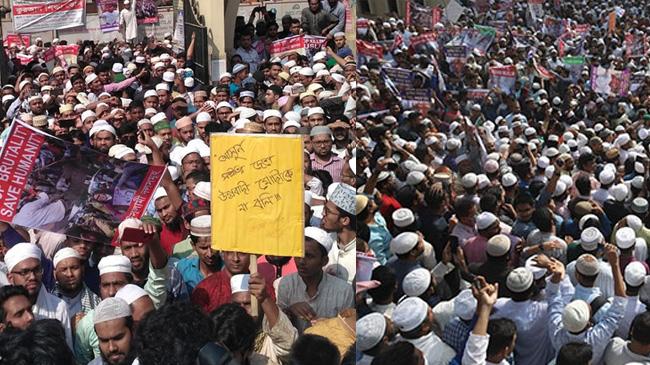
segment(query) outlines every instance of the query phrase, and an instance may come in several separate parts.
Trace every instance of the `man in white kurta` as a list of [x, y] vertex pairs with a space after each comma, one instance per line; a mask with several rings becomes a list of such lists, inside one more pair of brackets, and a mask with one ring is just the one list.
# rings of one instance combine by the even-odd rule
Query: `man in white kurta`
[[[124, 3], [125, 8], [121, 10], [119, 17], [119, 24], [121, 29], [124, 33], [124, 37], [127, 42], [133, 40], [137, 38], [137, 22], [135, 8], [136, 4], [136, 0], [128, 1], [130, 0], [125, 0]], [[130, 5], [130, 8], [127, 7]]]
[[65, 332], [66, 340], [70, 349], [73, 349], [71, 326], [66, 303], [48, 292], [42, 285], [43, 269], [41, 265], [41, 260], [42, 252], [34, 243], [18, 243], [11, 248], [5, 256], [5, 264], [7, 265], [9, 282], [13, 285], [20, 285], [26, 287], [33, 305], [32, 309], [35, 320], [46, 319], [56, 319], [60, 321]]

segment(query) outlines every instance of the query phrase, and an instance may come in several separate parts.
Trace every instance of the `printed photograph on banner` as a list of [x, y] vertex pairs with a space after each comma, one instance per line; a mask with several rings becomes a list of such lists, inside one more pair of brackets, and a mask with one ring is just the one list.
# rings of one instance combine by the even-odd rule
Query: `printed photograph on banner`
[[20, 122], [15, 122], [0, 156], [0, 221], [26, 227], [80, 237], [84, 232], [92, 235], [98, 242], [109, 243], [119, 223], [128, 217], [141, 217], [164, 172], [164, 167], [117, 160], [89, 148], [72, 144], [51, 136]]
[[102, 32], [110, 32], [115, 31], [119, 29], [119, 15], [118, 0], [97, 0], [98, 14], [100, 25]]
[[137, 0], [136, 5], [136, 16], [138, 24], [150, 24], [158, 22], [158, 8], [155, 0]]

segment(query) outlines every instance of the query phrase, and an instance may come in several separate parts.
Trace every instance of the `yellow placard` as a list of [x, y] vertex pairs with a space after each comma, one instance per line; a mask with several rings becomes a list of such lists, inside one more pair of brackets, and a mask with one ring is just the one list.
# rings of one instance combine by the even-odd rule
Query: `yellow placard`
[[292, 135], [236, 134], [213, 133], [210, 137], [212, 240], [212, 248], [219, 250], [282, 256], [303, 256], [304, 248], [304, 225], [303, 142], [301, 136]]

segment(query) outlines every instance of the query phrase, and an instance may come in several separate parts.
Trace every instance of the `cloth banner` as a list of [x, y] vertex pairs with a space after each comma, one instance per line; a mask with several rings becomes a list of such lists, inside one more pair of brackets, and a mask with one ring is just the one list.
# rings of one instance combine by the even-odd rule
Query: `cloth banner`
[[635, 95], [640, 91], [639, 89], [645, 84], [645, 80], [646, 76], [644, 72], [637, 72], [639, 73], [635, 73], [630, 76], [630, 93], [634, 94]]
[[643, 34], [634, 34], [630, 33], [625, 35], [624, 43], [626, 54], [625, 52], [626, 57], [630, 58], [643, 57], [647, 51], [647, 37]]
[[327, 40], [326, 37], [306, 35], [304, 35], [304, 41], [305, 51], [311, 58], [316, 53], [322, 50], [325, 45]]
[[411, 70], [399, 68], [383, 67], [386, 74], [390, 79], [399, 91], [402, 92], [407, 89], [412, 88], [413, 76]]
[[535, 23], [538, 19], [542, 19], [544, 16], [544, 10], [543, 6], [544, 0], [529, 0], [528, 3], [529, 13], [531, 18]]
[[453, 46], [449, 45], [444, 47], [445, 51], [446, 60], [449, 65], [449, 69], [456, 75], [460, 77], [463, 75], [464, 68], [467, 60], [467, 48], [463, 45], [457, 46]]
[[416, 36], [411, 36], [410, 41], [410, 47], [412, 47], [415, 52], [422, 54], [432, 54], [437, 50], [438, 46], [437, 41], [437, 37], [436, 33], [428, 32], [429, 33], [420, 34]]
[[277, 135], [258, 135], [214, 133], [210, 136], [211, 148], [211, 174], [212, 198], [211, 202], [212, 220], [212, 247], [218, 250], [243, 252], [253, 254], [302, 257], [304, 250], [303, 142], [301, 136]]
[[36, 2], [31, 0], [12, 0], [12, 12], [14, 31], [23, 33], [49, 31], [76, 27], [84, 25], [86, 0], [49, 0]]
[[136, 2], [136, 18], [138, 24], [149, 24], [158, 23], [158, 8], [155, 0], [131, 0]]
[[464, 29], [451, 43], [454, 45], [465, 45], [471, 52], [478, 51], [481, 56], [484, 56], [494, 40], [496, 36], [496, 29], [489, 26], [475, 25], [474, 28], [468, 29]]
[[430, 7], [421, 5], [417, 3], [413, 0], [408, 0], [406, 4], [406, 25], [416, 25], [427, 28], [433, 29], [434, 24], [434, 10]]
[[99, 15], [100, 29], [105, 33], [119, 30], [119, 9], [117, 0], [97, 0], [98, 12]]
[[554, 18], [549, 16], [545, 16], [542, 28], [542, 33], [550, 35], [553, 37], [558, 38], [565, 32], [566, 26], [566, 22], [561, 19]]
[[85, 147], [71, 144], [17, 121], [12, 124], [9, 135], [0, 154], [0, 221], [36, 229], [65, 234], [77, 237], [91, 235], [95, 241], [107, 244], [113, 239], [115, 231], [120, 222], [129, 217], [139, 218], [145, 213], [147, 205], [165, 173], [165, 166], [155, 166], [113, 159], [107, 155]]
[[466, 8], [461, 5], [455, 0], [451, 0], [447, 5], [444, 10], [444, 14], [447, 20], [452, 24], [456, 23], [465, 10]]
[[466, 92], [466, 97], [468, 100], [472, 100], [478, 102], [482, 102], [489, 94], [490, 90], [488, 89], [467, 89]]
[[508, 94], [510, 94], [514, 88], [516, 79], [516, 67], [513, 65], [509, 65], [507, 66], [497, 66], [489, 68], [489, 80], [488, 87], [491, 89], [497, 87]]
[[277, 57], [282, 58], [292, 53], [297, 53], [302, 55], [306, 55], [305, 46], [305, 35], [298, 35], [274, 41], [271, 44], [270, 51], [271, 57]]
[[613, 69], [606, 69], [600, 66], [593, 66], [591, 74], [591, 86], [593, 91], [597, 93], [606, 95], [613, 94], [621, 96], [626, 96], [629, 90], [630, 77], [630, 73], [628, 69], [622, 71], [618, 71]]
[[372, 58], [376, 58], [380, 61], [383, 57], [383, 51], [381, 46], [365, 41], [361, 40], [357, 40], [356, 43], [358, 54]]
[[29, 35], [22, 35], [10, 33], [9, 32], [3, 42], [4, 47], [8, 47], [13, 43], [14, 43], [18, 46], [20, 46], [22, 40], [22, 45], [26, 46], [24, 47], [29, 47], [31, 44], [31, 36]]
[[77, 64], [77, 59], [79, 52], [79, 45], [76, 44], [72, 45], [55, 46], [55, 56], [59, 58], [60, 60], [64, 61], [66, 65]]

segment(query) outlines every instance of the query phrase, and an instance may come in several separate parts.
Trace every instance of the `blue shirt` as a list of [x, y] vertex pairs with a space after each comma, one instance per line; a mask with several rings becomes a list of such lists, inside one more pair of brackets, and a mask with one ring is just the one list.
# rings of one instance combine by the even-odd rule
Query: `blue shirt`
[[375, 256], [380, 264], [383, 266], [391, 255], [390, 248], [390, 241], [392, 240], [392, 236], [389, 231], [384, 217], [377, 211], [375, 214], [375, 224], [368, 224], [370, 231], [370, 239], [368, 244], [375, 254]]
[[[199, 265], [199, 258], [196, 256], [191, 256], [180, 260], [176, 265], [177, 270], [180, 272], [183, 280], [188, 289], [188, 292], [191, 294], [194, 288], [204, 279], [204, 275], [201, 273]], [[221, 262], [219, 262], [219, 269], [221, 269]]]

